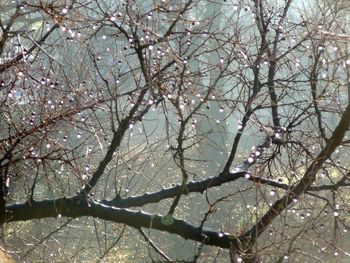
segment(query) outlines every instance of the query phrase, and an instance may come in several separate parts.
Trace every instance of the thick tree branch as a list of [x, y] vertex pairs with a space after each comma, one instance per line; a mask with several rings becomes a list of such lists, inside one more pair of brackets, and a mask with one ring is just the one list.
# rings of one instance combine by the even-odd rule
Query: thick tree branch
[[[109, 201], [105, 200], [103, 202], [104, 204], [123, 208], [132, 207], [142, 206], [149, 203], [156, 203], [162, 200], [169, 198], [175, 197], [180, 190], [181, 186], [182, 185], [178, 185], [170, 188], [163, 189], [159, 191], [151, 193], [146, 193], [142, 195], [120, 199], [117, 198]], [[210, 177], [206, 179], [199, 181], [194, 182], [194, 181], [187, 183], [183, 194], [187, 195], [186, 194], [194, 192], [202, 193], [208, 189], [212, 187], [216, 187], [229, 182], [232, 182], [242, 177], [246, 174], [246, 170], [242, 170], [235, 173], [221, 173], [215, 177]]]
[[61, 198], [53, 200], [48, 200], [28, 202], [23, 204], [14, 204], [6, 207], [6, 221], [10, 222], [62, 216], [73, 218], [89, 216], [127, 225], [137, 228], [150, 228], [178, 235], [186, 239], [194, 240], [199, 242], [203, 242], [208, 245], [217, 246], [223, 248], [229, 248], [229, 246], [232, 236], [216, 231], [204, 230], [188, 223], [182, 220], [178, 220], [174, 218], [169, 222], [165, 222], [164, 217], [158, 214], [151, 214], [143, 212], [107, 206], [95, 201], [83, 199], [80, 196], [71, 198]]

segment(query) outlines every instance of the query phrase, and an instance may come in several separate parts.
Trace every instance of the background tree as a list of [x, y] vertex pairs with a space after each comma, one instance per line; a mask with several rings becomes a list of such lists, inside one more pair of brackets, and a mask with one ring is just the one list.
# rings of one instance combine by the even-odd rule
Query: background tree
[[345, 262], [349, 256], [349, 201], [348, 130], [350, 122], [350, 61], [347, 44], [349, 39], [347, 24], [349, 6], [346, 1], [312, 1], [305, 3], [296, 0], [178, 1], [33, 1], [1, 1], [0, 70], [1, 102], [0, 121], [0, 215], [3, 248], [18, 261], [135, 262], [302, 262]]

